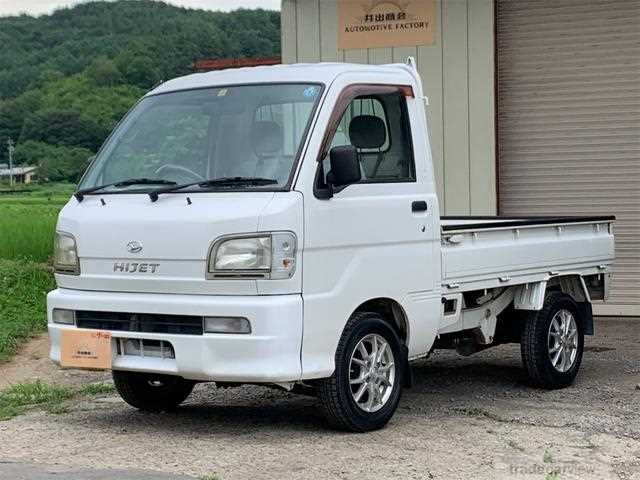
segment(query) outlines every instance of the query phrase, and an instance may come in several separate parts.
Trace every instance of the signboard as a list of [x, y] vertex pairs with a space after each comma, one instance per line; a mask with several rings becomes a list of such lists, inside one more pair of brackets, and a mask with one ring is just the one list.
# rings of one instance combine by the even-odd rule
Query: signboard
[[62, 330], [60, 334], [61, 366], [67, 368], [96, 369], [110, 369], [112, 359], [111, 332], [75, 329], [71, 330]]
[[347, 49], [404, 46], [428, 45], [434, 43], [435, 11], [434, 0], [338, 0], [338, 49]]

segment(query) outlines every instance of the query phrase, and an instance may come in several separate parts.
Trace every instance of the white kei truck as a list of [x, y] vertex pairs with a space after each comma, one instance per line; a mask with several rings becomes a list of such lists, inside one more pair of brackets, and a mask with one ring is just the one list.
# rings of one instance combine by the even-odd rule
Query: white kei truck
[[573, 217], [440, 217], [422, 83], [411, 58], [403, 65], [308, 64], [246, 68], [189, 75], [165, 82], [145, 95], [115, 128], [85, 173], [76, 192], [59, 214], [55, 242], [55, 276], [58, 288], [47, 295], [51, 359], [64, 367], [112, 369], [116, 389], [127, 403], [143, 411], [169, 411], [184, 401], [198, 382], [214, 382], [221, 388], [258, 383], [316, 395], [331, 427], [360, 432], [382, 428], [395, 413], [403, 388], [411, 385], [410, 362], [443, 347], [466, 355], [504, 343], [520, 343], [524, 366], [533, 385], [548, 389], [568, 387], [579, 373], [585, 336], [594, 334], [591, 301], [606, 299], [614, 255], [613, 216]]

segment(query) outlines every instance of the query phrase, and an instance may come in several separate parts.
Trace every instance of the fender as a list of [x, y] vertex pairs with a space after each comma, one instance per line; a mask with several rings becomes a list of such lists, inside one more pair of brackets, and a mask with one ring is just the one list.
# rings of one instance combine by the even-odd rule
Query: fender
[[584, 322], [583, 328], [585, 335], [593, 335], [594, 331], [591, 299], [584, 280], [580, 274], [574, 273], [561, 275], [551, 274], [544, 280], [537, 282], [524, 284], [516, 287], [514, 295], [514, 309], [519, 310], [538, 311], [543, 308], [546, 292], [548, 288], [558, 288], [564, 293], [572, 297], [578, 305], [579, 310]]

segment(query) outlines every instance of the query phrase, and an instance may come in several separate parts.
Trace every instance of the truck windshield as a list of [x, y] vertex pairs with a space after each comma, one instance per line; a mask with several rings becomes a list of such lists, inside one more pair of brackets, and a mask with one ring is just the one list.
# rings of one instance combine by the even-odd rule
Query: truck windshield
[[[88, 170], [78, 188], [86, 191], [101, 186], [96, 193], [118, 193], [148, 192], [163, 184], [195, 184], [179, 191], [232, 190], [282, 190], [288, 188], [304, 136], [321, 93], [321, 86], [317, 84], [286, 84], [230, 86], [183, 91], [149, 96], [140, 101], [117, 128]], [[205, 182], [212, 178], [266, 178], [270, 182]], [[132, 178], [143, 178], [146, 182], [130, 182]]]

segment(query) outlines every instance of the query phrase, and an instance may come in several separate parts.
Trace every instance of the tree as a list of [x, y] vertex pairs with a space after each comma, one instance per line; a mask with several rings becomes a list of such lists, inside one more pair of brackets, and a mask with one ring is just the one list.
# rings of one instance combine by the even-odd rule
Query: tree
[[14, 17], [0, 17], [0, 162], [6, 163], [6, 140], [10, 137], [17, 142], [16, 159], [21, 162], [40, 165], [40, 178], [73, 180], [83, 168], [87, 156], [96, 151], [119, 120], [143, 94], [161, 80], [191, 73], [191, 65], [197, 58], [219, 58], [245, 56], [271, 56], [280, 53], [280, 13], [266, 10], [238, 10], [230, 13], [185, 9], [155, 1], [120, 0], [112, 2], [82, 2], [71, 8], [63, 8], [36, 18], [25, 15]]
[[17, 17], [0, 17], [0, 98], [14, 98], [26, 91], [43, 70], [55, 70], [67, 76], [78, 74], [87, 68], [106, 67], [108, 71], [94, 72], [102, 85], [113, 85], [118, 76], [112, 67], [101, 63], [101, 59], [116, 60], [118, 69], [128, 82], [147, 89], [162, 78], [167, 79], [188, 72], [194, 59], [203, 57], [220, 58], [246, 55], [265, 56], [278, 55], [280, 48], [280, 24], [278, 12], [262, 10], [239, 10], [227, 13], [185, 9], [154, 1], [121, 0], [112, 2], [82, 2], [72, 8], [63, 8], [51, 14], [35, 18], [24, 15]]
[[123, 82], [123, 77], [115, 62], [105, 57], [99, 57], [90, 64], [85, 71], [85, 74], [92, 83], [97, 86], [113, 86]]
[[128, 83], [132, 84], [144, 89], [149, 89], [161, 80], [161, 76], [159, 71], [154, 63], [149, 57], [141, 55], [137, 56], [133, 53], [125, 55], [118, 60], [124, 76]]
[[5, 164], [8, 159], [7, 149], [5, 148], [7, 140], [10, 138], [15, 141], [19, 138], [24, 120], [28, 116], [33, 112], [38, 110], [41, 105], [41, 100], [40, 96], [37, 92], [31, 91], [16, 99], [0, 101], [0, 161]]
[[109, 133], [90, 118], [83, 117], [76, 111], [70, 110], [46, 109], [35, 113], [26, 119], [19, 141], [35, 140], [55, 145], [79, 146], [96, 151]]
[[3, 68], [0, 64], [0, 98], [11, 98], [24, 91], [27, 90], [33, 79], [37, 77], [38, 73], [38, 69], [34, 67], [15, 66], [17, 67], [10, 69]]
[[15, 156], [17, 164], [26, 165], [36, 165], [39, 167], [38, 176], [41, 181], [64, 181], [77, 182], [88, 165], [90, 157], [94, 154], [90, 150], [78, 147], [59, 146], [55, 146], [40, 142], [30, 141], [16, 145]]
[[54, 69], [48, 68], [39, 73], [37, 77], [30, 85], [31, 88], [35, 88], [40, 87], [49, 83], [54, 83], [63, 79], [65, 76], [63, 73]]

